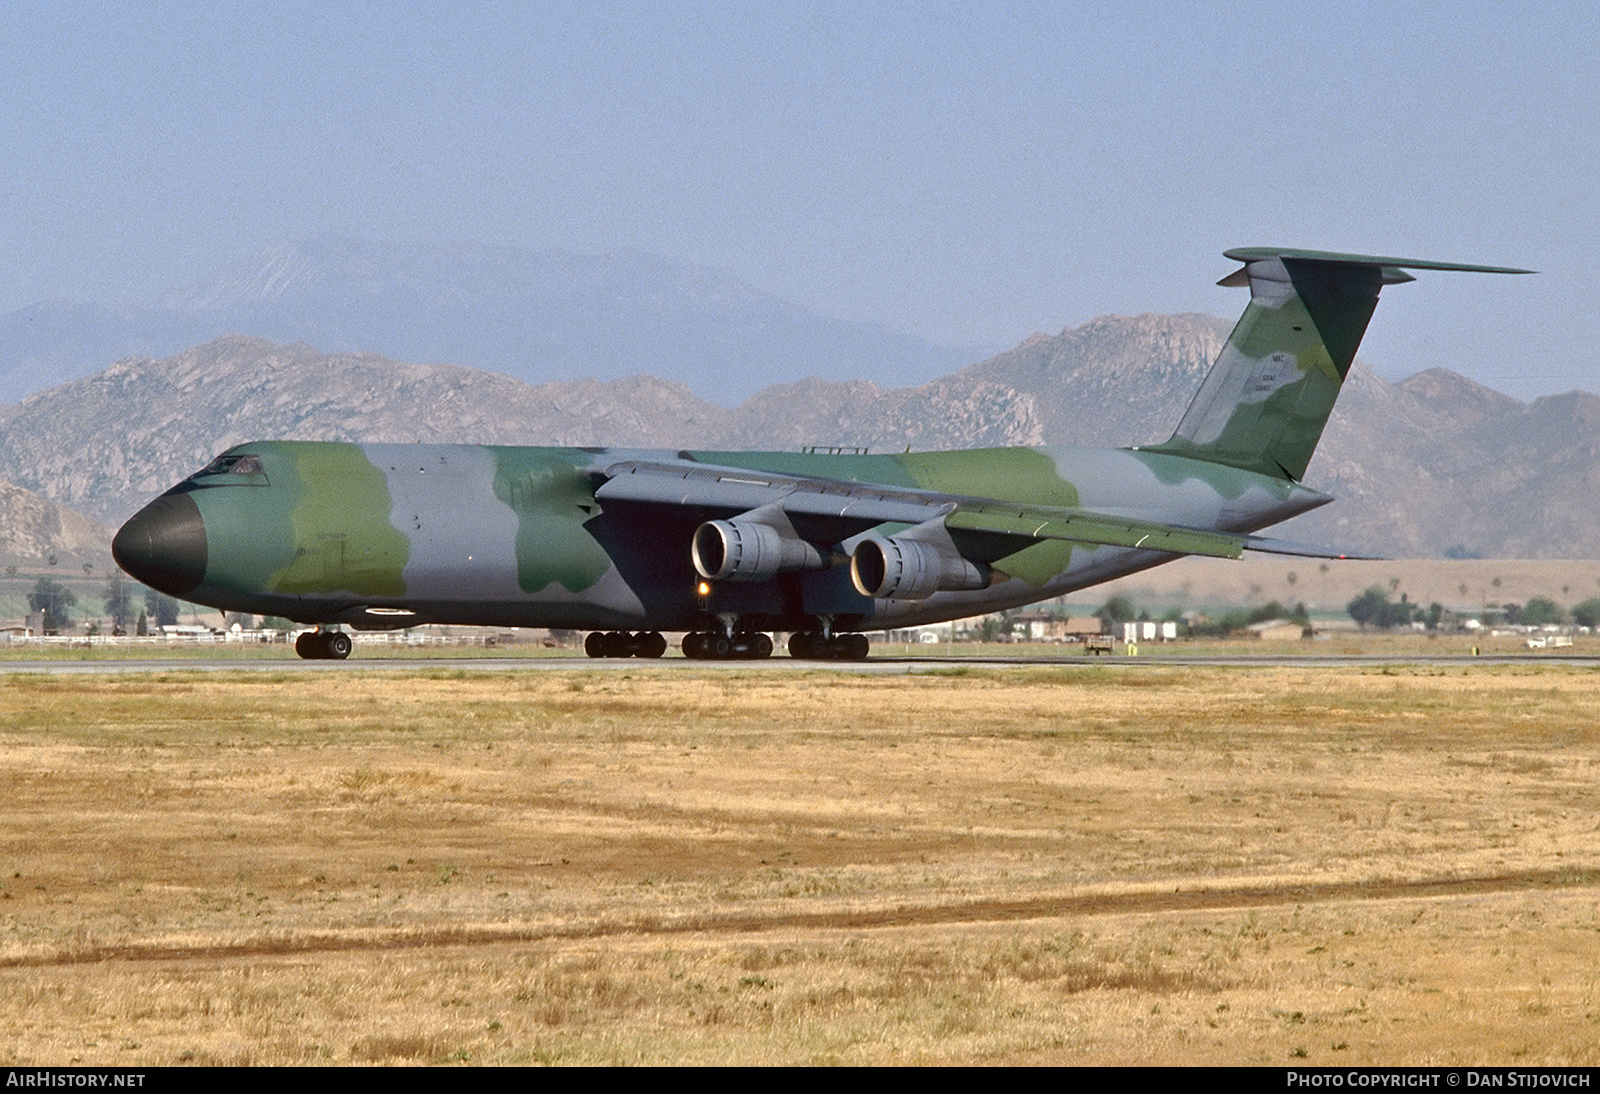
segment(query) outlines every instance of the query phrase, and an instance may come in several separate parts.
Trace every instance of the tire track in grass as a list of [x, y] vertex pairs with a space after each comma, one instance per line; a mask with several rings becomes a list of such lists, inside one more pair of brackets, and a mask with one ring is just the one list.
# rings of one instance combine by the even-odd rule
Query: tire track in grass
[[636, 939], [706, 933], [755, 934], [775, 930], [831, 931], [990, 923], [1035, 919], [1226, 910], [1339, 901], [1447, 898], [1523, 891], [1600, 887], [1600, 871], [1564, 869], [1456, 878], [1388, 879], [1340, 883], [1298, 882], [1199, 889], [1153, 890], [895, 906], [890, 908], [761, 914], [747, 913], [589, 922], [544, 926], [475, 926], [382, 930], [366, 929], [259, 937], [235, 942], [163, 940], [83, 948], [61, 953], [0, 957], [0, 968], [68, 966], [111, 961], [154, 962], [284, 957], [341, 952], [367, 952], [438, 947], [464, 947], [628, 937]]

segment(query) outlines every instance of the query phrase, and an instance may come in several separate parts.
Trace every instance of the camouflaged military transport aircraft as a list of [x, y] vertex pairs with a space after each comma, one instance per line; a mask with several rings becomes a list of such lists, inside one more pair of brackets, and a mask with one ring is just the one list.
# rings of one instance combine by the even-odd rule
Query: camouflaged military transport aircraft
[[131, 576], [162, 592], [207, 606], [315, 624], [296, 644], [303, 658], [346, 658], [356, 630], [395, 629], [429, 623], [582, 629], [591, 657], [659, 657], [668, 646], [662, 631], [686, 631], [682, 651], [691, 658], [767, 658], [774, 647], [768, 631], [791, 632], [788, 650], [797, 659], [860, 659], [869, 652], [865, 632], [972, 616], [1047, 599], [1191, 554], [1238, 558], [1243, 549], [1323, 558], [1352, 556], [1251, 534], [1333, 500], [1300, 484], [1384, 284], [1415, 280], [1404, 269], [1522, 273], [1505, 268], [1254, 247], [1226, 252], [1245, 266], [1219, 284], [1250, 287], [1251, 301], [1173, 436], [1164, 443], [1116, 450], [1046, 447], [893, 454], [729, 452], [263, 441], [235, 446], [130, 518], [113, 540], [114, 557]]

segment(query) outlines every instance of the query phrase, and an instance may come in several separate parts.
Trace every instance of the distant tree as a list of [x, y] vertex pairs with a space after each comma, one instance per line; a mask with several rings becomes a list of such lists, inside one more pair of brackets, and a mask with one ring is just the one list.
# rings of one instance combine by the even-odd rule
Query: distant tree
[[1347, 605], [1347, 613], [1362, 629], [1379, 626], [1379, 619], [1389, 603], [1388, 598], [1380, 586], [1373, 585], [1353, 599]]
[[176, 600], [154, 590], [147, 590], [145, 597], [145, 606], [151, 620], [156, 628], [176, 625], [178, 618], [178, 604]]
[[149, 628], [147, 615], [145, 610], [141, 609], [137, 619], [135, 634], [141, 637], [149, 635]]
[[1409, 626], [1418, 619], [1422, 612], [1421, 606], [1409, 601], [1407, 594], [1402, 594], [1400, 601], [1393, 603], [1381, 621], [1381, 625], [1386, 629], [1404, 626]]
[[1600, 625], [1600, 598], [1590, 598], [1572, 607], [1571, 613], [1575, 622], [1582, 626], [1593, 628]]
[[1347, 613], [1364, 629], [1371, 627], [1375, 629], [1386, 630], [1411, 624], [1420, 615], [1420, 609], [1403, 594], [1398, 602], [1392, 601], [1380, 586], [1373, 585], [1347, 604]]
[[1444, 606], [1436, 601], [1430, 604], [1424, 619], [1425, 625], [1429, 631], [1439, 631], [1445, 614]]
[[1274, 600], [1249, 610], [1246, 614], [1246, 626], [1274, 620], [1304, 621], [1306, 615], [1303, 603], [1296, 609], [1290, 609], [1278, 601]]
[[43, 632], [48, 635], [58, 635], [71, 628], [72, 622], [70, 610], [77, 602], [76, 595], [59, 582], [46, 578], [40, 578], [28, 598], [30, 611], [43, 612]]
[[1309, 616], [1304, 603], [1298, 604], [1292, 609], [1275, 600], [1250, 609], [1232, 609], [1215, 618], [1194, 621], [1189, 628], [1189, 634], [1198, 637], [1224, 637], [1242, 631], [1255, 624], [1276, 620], [1284, 620], [1309, 627]]
[[1113, 594], [1095, 614], [1100, 619], [1103, 631], [1109, 632], [1117, 624], [1135, 621], [1139, 610], [1130, 598], [1122, 594]]
[[1565, 621], [1566, 613], [1554, 601], [1544, 597], [1534, 597], [1529, 599], [1522, 609], [1521, 622], [1526, 625], [1534, 626], [1557, 625]]
[[112, 634], [125, 634], [133, 617], [134, 603], [133, 587], [124, 577], [120, 570], [113, 570], [103, 591], [103, 607], [112, 627]]

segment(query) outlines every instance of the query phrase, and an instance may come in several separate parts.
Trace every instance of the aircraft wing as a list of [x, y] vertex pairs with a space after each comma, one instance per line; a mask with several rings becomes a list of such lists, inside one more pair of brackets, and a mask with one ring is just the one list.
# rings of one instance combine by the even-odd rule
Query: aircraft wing
[[902, 487], [716, 465], [689, 461], [626, 460], [607, 466], [602, 473], [606, 481], [595, 490], [595, 498], [721, 511], [729, 515], [779, 507], [786, 518], [825, 518], [846, 531], [840, 539], [886, 522], [921, 526], [936, 522], [946, 530], [964, 558], [985, 564], [1010, 555], [1044, 539], [1235, 559], [1245, 550], [1328, 558], [1369, 557], [1243, 533], [1198, 529], [1070, 508], [1026, 504]]

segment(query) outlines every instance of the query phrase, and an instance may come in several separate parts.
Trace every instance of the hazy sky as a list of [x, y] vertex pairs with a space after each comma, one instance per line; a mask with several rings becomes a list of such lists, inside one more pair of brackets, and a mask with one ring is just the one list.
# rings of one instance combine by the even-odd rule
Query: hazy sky
[[1200, 311], [1235, 316], [1246, 294], [1218, 288], [1229, 246], [1282, 245], [1533, 267], [1533, 279], [1438, 273], [1386, 291], [1362, 356], [1387, 376], [1443, 364], [1523, 398], [1579, 387], [1600, 391], [1600, 352], [1584, 327], [1598, 311], [1593, 255], [1600, 240], [1600, 16], [1591, 2], [1450, 4], [1274, 3], [541, 3], [139, 2], [99, 5], [8, 0], [0, 19], [0, 312], [46, 299], [146, 301], [276, 241], [328, 231], [385, 243], [458, 239], [595, 253], [633, 247], [716, 268], [828, 315], [881, 320], [937, 341], [1007, 345], [1108, 313]]

